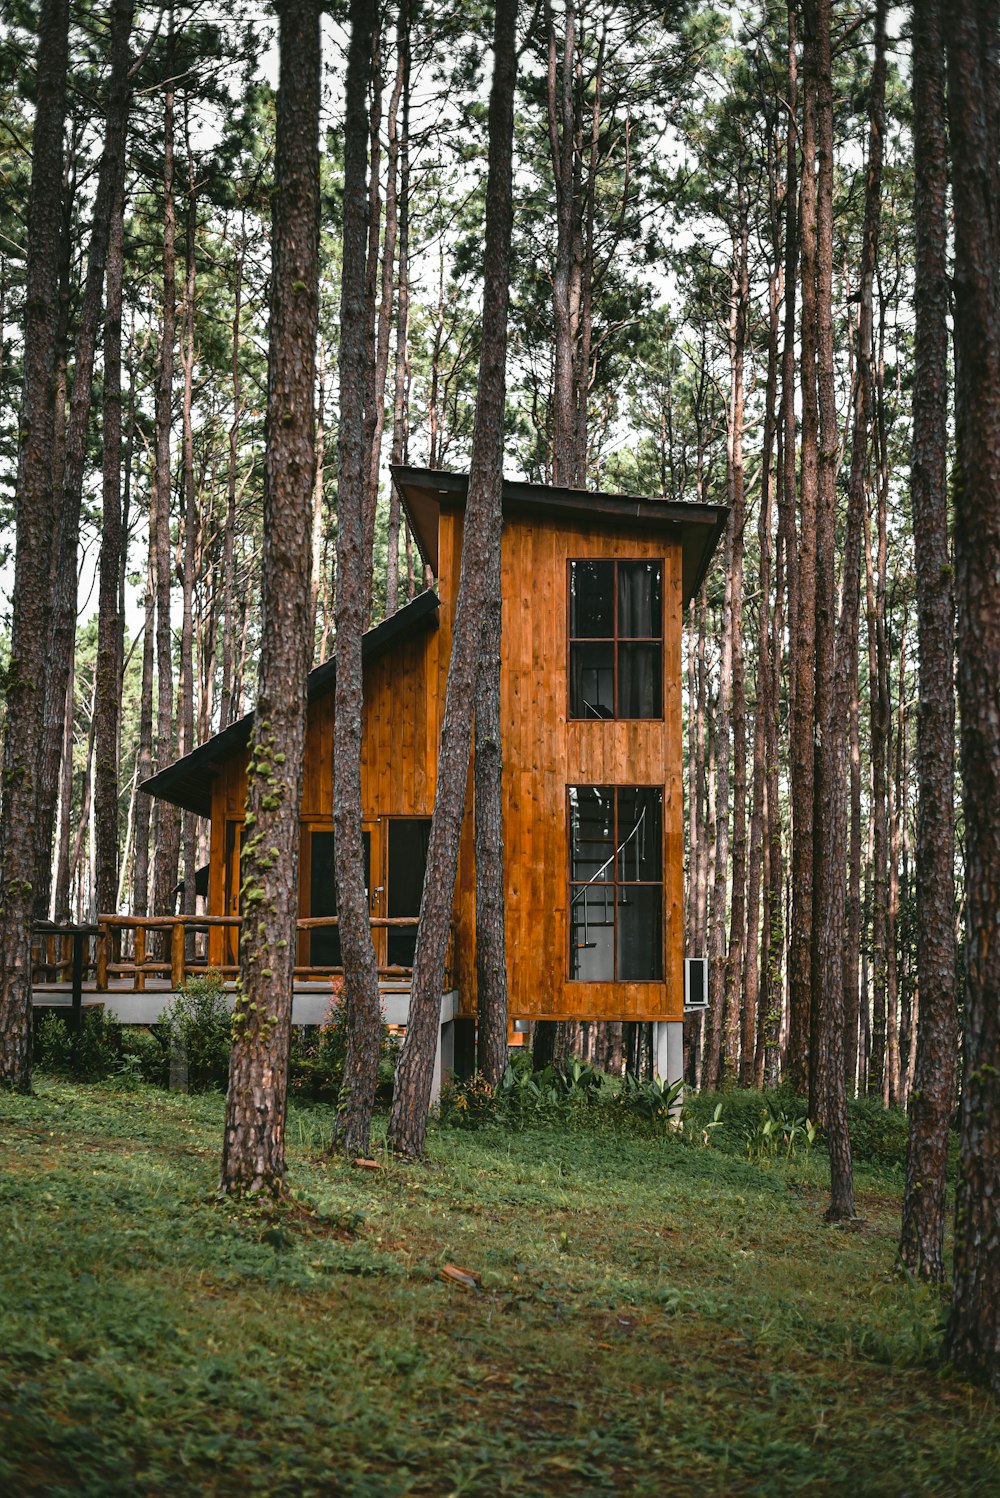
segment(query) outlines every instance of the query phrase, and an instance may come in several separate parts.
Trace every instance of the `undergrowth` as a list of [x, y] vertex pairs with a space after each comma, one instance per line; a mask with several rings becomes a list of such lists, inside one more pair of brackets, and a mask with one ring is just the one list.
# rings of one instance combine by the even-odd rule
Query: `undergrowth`
[[[994, 1493], [1000, 1446], [997, 1408], [937, 1364], [943, 1306], [939, 1295], [894, 1273], [900, 1195], [881, 1157], [857, 1172], [862, 1225], [850, 1233], [823, 1224], [822, 1150], [751, 1160], [744, 1130], [754, 1113], [733, 1094], [689, 1101], [685, 1127], [644, 1119], [592, 1086], [598, 1100], [565, 1102], [520, 1127], [431, 1128], [426, 1164], [403, 1166], [376, 1144], [374, 1169], [328, 1156], [329, 1109], [291, 1105], [288, 1122], [290, 1199], [276, 1206], [231, 1205], [217, 1198], [222, 1098], [69, 1083], [41, 1074], [33, 1098], [0, 1095], [0, 1490], [20, 1494], [351, 1494], [362, 1498], [456, 1494], [792, 1495]], [[467, 1271], [466, 1282], [440, 1276], [449, 1263]], [[790, 1117], [797, 1105], [774, 1098], [769, 1106]]]

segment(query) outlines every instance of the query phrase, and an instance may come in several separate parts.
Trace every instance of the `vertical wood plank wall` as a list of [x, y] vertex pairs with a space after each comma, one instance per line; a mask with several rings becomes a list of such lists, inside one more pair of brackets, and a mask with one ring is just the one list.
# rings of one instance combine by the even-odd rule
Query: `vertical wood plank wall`
[[[505, 519], [503, 551], [504, 600], [502, 698], [509, 983], [511, 1016], [540, 1018], [681, 1019], [683, 1012], [683, 895], [681, 662], [682, 588], [680, 543], [668, 529], [621, 532], [520, 515]], [[597, 983], [569, 982], [567, 785], [655, 785], [663, 788], [664, 982]], [[404, 640], [366, 667], [362, 769], [364, 818], [431, 814], [461, 552], [463, 510], [445, 503], [439, 522], [439, 626]], [[568, 718], [568, 559], [663, 559], [663, 721], [575, 721]], [[227, 867], [227, 824], [243, 821], [246, 751], [220, 764], [213, 792], [209, 906], [213, 914], [235, 913], [239, 880], [233, 838]], [[454, 973], [465, 1013], [475, 1004], [475, 894], [472, 777], [470, 773], [455, 905]], [[303, 826], [332, 823], [333, 691], [310, 702], [302, 809]], [[210, 961], [234, 960], [233, 943], [213, 931]]]
[[[604, 1019], [681, 1019], [683, 1015], [683, 825], [681, 675], [682, 584], [680, 543], [666, 530], [620, 532], [519, 516], [505, 522], [503, 558], [504, 590], [502, 700], [507, 939], [510, 1010], [514, 1017]], [[569, 980], [569, 837], [566, 790], [569, 785], [638, 785], [663, 787], [664, 982], [592, 983]], [[568, 559], [659, 559], [663, 560], [663, 721], [572, 720], [568, 718]], [[475, 991], [475, 884], [472, 797], [468, 798], [456, 902], [455, 966], [464, 1008]], [[461, 514], [444, 512], [441, 525], [455, 531], [454, 549], [460, 546]]]

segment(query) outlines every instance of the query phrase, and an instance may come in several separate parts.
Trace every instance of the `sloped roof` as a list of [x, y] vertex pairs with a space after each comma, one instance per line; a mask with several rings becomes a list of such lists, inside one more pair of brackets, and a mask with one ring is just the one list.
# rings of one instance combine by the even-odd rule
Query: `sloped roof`
[[[254, 714], [250, 712], [183, 757], [140, 784], [139, 790], [206, 817], [211, 815], [211, 791], [215, 774], [220, 765], [248, 745]], [[363, 661], [367, 663], [391, 649], [394, 645], [420, 631], [435, 626], [439, 604], [437, 595], [428, 589], [392, 616], [365, 633], [362, 644]], [[333, 689], [336, 676], [335, 654], [311, 671], [308, 677], [308, 695], [309, 701]]]
[[[689, 502], [505, 480], [503, 486], [503, 508], [505, 515], [547, 516], [619, 530], [662, 529], [681, 541], [684, 603], [688, 603], [701, 587], [730, 512], [726, 504]], [[439, 564], [438, 543], [438, 518], [441, 507], [463, 508], [467, 498], [468, 474], [396, 465], [390, 469], [423, 559], [437, 576]]]

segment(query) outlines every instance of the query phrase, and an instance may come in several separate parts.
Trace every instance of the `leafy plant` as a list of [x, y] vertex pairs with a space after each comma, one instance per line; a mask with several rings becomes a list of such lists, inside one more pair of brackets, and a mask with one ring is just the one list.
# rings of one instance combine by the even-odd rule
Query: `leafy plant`
[[630, 1073], [626, 1073], [621, 1099], [624, 1108], [652, 1122], [663, 1121], [680, 1115], [679, 1103], [684, 1093], [684, 1081], [669, 1083], [659, 1078], [640, 1080]]
[[[344, 978], [338, 974], [331, 979], [331, 999], [321, 1027], [299, 1027], [293, 1032], [289, 1079], [290, 1092], [298, 1098], [333, 1104], [337, 1102], [343, 1082], [347, 1049], [347, 1034]], [[388, 1027], [383, 1020], [380, 1031], [378, 1082], [379, 1093], [383, 1100], [390, 1096], [395, 1066], [395, 1049]]]
[[80, 1035], [75, 1043], [69, 1013], [65, 1016], [50, 1011], [37, 1016], [34, 1031], [34, 1060], [39, 1068], [59, 1075], [87, 1081], [100, 1081], [114, 1074], [119, 1068], [123, 1046], [123, 1027], [98, 1004], [83, 1009]]
[[190, 979], [172, 1000], [164, 1015], [171, 1045], [186, 1058], [188, 1089], [197, 1092], [226, 1086], [232, 1040], [231, 1016], [222, 976], [213, 969], [204, 974]]
[[747, 1154], [749, 1159], [760, 1165], [781, 1157], [789, 1159], [793, 1156], [797, 1142], [805, 1142], [806, 1150], [810, 1152], [817, 1136], [817, 1127], [805, 1114], [794, 1116], [764, 1108], [755, 1127], [747, 1132]]

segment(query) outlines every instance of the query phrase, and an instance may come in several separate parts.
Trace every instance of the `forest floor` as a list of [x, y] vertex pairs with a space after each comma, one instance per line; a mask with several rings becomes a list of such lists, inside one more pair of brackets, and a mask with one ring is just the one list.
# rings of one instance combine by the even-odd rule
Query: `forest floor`
[[[491, 1495], [948, 1495], [1000, 1493], [1000, 1409], [937, 1363], [942, 1297], [894, 1273], [902, 1173], [890, 1160], [860, 1167], [856, 1231], [823, 1223], [825, 1162], [820, 1151], [753, 1162], [737, 1132], [638, 1128], [595, 1109], [519, 1131], [432, 1129], [426, 1164], [365, 1169], [325, 1156], [329, 1113], [293, 1108], [289, 1121], [289, 1181], [300, 1197], [280, 1209], [228, 1205], [216, 1196], [223, 1099], [63, 1082], [40, 1074], [33, 1098], [0, 1095], [0, 1490], [10, 1495], [220, 1494]], [[482, 1276], [474, 1289], [440, 1277], [449, 1263]]]

